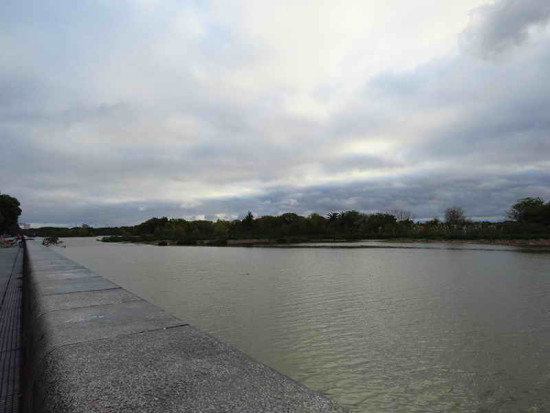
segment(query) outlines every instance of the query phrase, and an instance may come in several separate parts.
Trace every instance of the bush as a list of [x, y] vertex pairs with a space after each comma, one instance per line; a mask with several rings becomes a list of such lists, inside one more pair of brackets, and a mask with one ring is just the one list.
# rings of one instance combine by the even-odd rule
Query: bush
[[62, 241], [59, 240], [59, 237], [55, 236], [50, 236], [45, 238], [44, 237], [42, 244], [43, 245], [45, 246], [58, 245], [62, 244]]

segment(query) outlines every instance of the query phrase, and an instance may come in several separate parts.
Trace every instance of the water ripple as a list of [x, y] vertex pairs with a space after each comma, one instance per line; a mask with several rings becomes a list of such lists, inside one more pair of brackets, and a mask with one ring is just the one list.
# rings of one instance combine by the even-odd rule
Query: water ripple
[[430, 244], [430, 249], [311, 249], [270, 249], [127, 246], [109, 245], [83, 240], [67, 240], [64, 254], [185, 320], [234, 344], [261, 361], [322, 392], [355, 412], [433, 412], [448, 411], [485, 412], [550, 411], [550, 311], [550, 257], [543, 254], [523, 254], [510, 249], [484, 251], [465, 249], [446, 249], [444, 245]]

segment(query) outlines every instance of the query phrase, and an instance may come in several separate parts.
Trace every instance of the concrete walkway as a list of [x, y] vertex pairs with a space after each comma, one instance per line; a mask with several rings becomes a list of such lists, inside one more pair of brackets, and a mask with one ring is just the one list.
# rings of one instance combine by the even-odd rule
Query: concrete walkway
[[0, 248], [0, 412], [18, 412], [19, 406], [19, 388], [21, 357], [21, 324], [22, 288], [23, 249], [16, 247]]
[[56, 248], [46, 248], [30, 240], [27, 244], [30, 270], [25, 275], [25, 299], [29, 304], [26, 337], [30, 347], [32, 370], [32, 379], [24, 385], [33, 390], [25, 400], [25, 411], [36, 413], [77, 413], [104, 412], [177, 413], [181, 412], [252, 413], [342, 413], [346, 411], [317, 392], [313, 391], [247, 356], [238, 350], [191, 326], [56, 252]]

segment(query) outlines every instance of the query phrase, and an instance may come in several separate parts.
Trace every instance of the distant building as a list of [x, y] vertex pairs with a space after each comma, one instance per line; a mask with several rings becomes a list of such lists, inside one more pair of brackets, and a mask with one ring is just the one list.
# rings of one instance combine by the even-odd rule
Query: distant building
[[24, 230], [30, 229], [31, 228], [31, 224], [27, 223], [20, 223], [20, 228]]

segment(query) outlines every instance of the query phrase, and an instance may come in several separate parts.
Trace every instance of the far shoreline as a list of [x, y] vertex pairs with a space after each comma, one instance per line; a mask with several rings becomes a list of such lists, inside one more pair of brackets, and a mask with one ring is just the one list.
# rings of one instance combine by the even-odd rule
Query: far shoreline
[[354, 244], [364, 242], [372, 242], [387, 243], [389, 248], [393, 244], [421, 244], [428, 243], [432, 244], [441, 243], [445, 243], [459, 245], [484, 245], [505, 246], [521, 248], [532, 250], [546, 250], [550, 251], [550, 238], [514, 239], [461, 239], [443, 238], [439, 239], [431, 238], [385, 238], [343, 239], [259, 239], [253, 238], [226, 240], [215, 239], [207, 240], [183, 241], [164, 239], [153, 239], [149, 240], [141, 239], [128, 239], [131, 237], [94, 237], [99, 241], [107, 243], [126, 243], [143, 244], [161, 246], [196, 246], [231, 247], [255, 247], [292, 248], [309, 247], [330, 248], [330, 245], [322, 246], [313, 244], [335, 244], [333, 248], [384, 248], [381, 246], [366, 246], [356, 245], [342, 246], [336, 245], [345, 243]]

